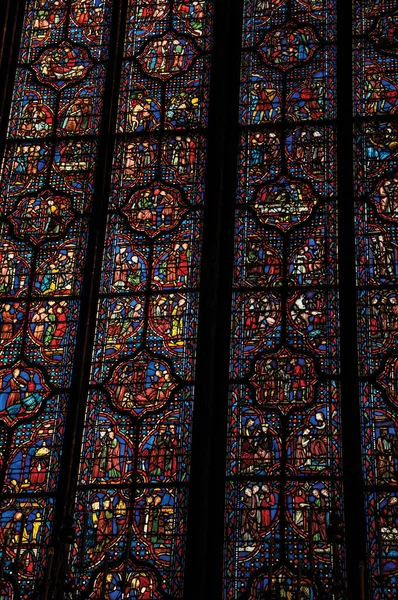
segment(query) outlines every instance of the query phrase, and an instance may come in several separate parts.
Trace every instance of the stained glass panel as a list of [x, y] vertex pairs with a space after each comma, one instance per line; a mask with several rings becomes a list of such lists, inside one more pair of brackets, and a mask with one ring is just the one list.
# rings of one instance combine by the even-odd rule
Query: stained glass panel
[[398, 279], [396, 174], [398, 163], [398, 131], [394, 118], [398, 106], [397, 53], [395, 32], [398, 16], [395, 2], [388, 1], [381, 3], [354, 3], [354, 77], [355, 81], [354, 112], [356, 119], [354, 135], [355, 145], [355, 180], [356, 242], [358, 301], [359, 373], [361, 377], [362, 455], [366, 494], [368, 561], [371, 598], [393, 598], [398, 594], [397, 533], [396, 512], [398, 479], [397, 475], [398, 431], [396, 400], [397, 308], [398, 300], [396, 286]]
[[232, 316], [231, 379], [229, 413], [224, 582], [226, 598], [282, 597], [319, 598], [340, 586], [344, 570], [344, 551], [330, 535], [331, 524], [342, 523], [342, 496], [339, 331], [336, 213], [337, 209], [336, 134], [336, 1], [313, 2], [301, 0], [259, 1], [245, 0], [241, 69], [239, 175], [236, 208], [235, 251]]
[[108, 0], [28, 0], [24, 14], [23, 33], [15, 80], [3, 163], [1, 168], [0, 319], [0, 382], [0, 442], [1, 472], [0, 543], [7, 580], [5, 592], [7, 598], [31, 598], [33, 594], [41, 595], [51, 535], [67, 411], [71, 404], [70, 395], [90, 217], [92, 211], [98, 144], [108, 52], [112, 3]]
[[155, 598], [166, 593], [172, 598], [183, 595], [191, 434], [193, 414], [199, 279], [207, 140], [206, 136], [212, 33], [212, 3], [206, 0], [173, 2], [131, 0], [129, 4], [115, 140], [111, 187], [88, 399], [85, 420], [75, 516], [76, 538], [70, 558], [72, 598], [77, 591], [94, 598], [113, 592]]

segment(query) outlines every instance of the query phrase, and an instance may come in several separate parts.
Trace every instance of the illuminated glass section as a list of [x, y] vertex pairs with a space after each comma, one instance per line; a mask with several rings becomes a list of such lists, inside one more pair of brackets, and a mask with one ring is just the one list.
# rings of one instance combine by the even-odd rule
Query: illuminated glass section
[[16, 73], [4, 159], [1, 169], [0, 282], [0, 444], [1, 487], [0, 528], [1, 564], [7, 579], [2, 582], [2, 597], [31, 598], [33, 593], [40, 593], [48, 555], [66, 414], [69, 402], [90, 217], [92, 207], [98, 145], [96, 137], [100, 126], [105, 75], [108, 53], [111, 1], [29, 0], [26, 5], [21, 46]]
[[194, 392], [196, 338], [198, 311], [198, 293], [202, 232], [208, 100], [211, 40], [212, 3], [204, 0], [170, 2], [163, 0], [152, 2], [130, 1], [123, 61], [111, 188], [90, 383], [88, 395], [75, 513], [76, 540], [70, 558], [72, 598], [78, 592], [90, 598], [110, 597], [113, 590], [143, 598], [158, 598], [164, 591], [172, 597], [182, 597], [185, 559], [187, 496], [190, 473], [190, 453]]
[[225, 598], [295, 597], [316, 599], [325, 595], [341, 582], [343, 571], [343, 551], [329, 536], [330, 525], [342, 523], [342, 503], [339, 380], [339, 334], [336, 232], [337, 193], [336, 158], [336, 1], [318, 2], [307, 0], [281, 0], [271, 3], [258, 0], [245, 0], [241, 67], [239, 180], [237, 194], [230, 372], [231, 377], [227, 458], [225, 576]]
[[358, 1], [354, 2], [354, 115], [356, 119], [354, 134], [355, 146], [356, 245], [357, 267], [359, 374], [361, 378], [362, 451], [366, 493], [366, 502], [369, 573], [372, 599], [394, 599], [398, 592], [398, 431], [397, 406], [398, 260], [397, 230], [398, 224], [398, 131], [396, 120], [398, 105], [398, 51], [396, 39], [398, 16], [396, 3], [391, 1], [363, 4]]

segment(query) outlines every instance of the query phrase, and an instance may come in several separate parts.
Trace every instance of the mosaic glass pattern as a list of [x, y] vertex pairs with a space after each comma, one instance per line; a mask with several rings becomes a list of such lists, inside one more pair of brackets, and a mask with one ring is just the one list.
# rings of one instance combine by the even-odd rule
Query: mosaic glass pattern
[[336, 177], [336, 2], [245, 0], [244, 14], [240, 104], [241, 140], [238, 163], [230, 372], [231, 378], [228, 428], [224, 594], [227, 599], [268, 597], [313, 599], [329, 595], [341, 588], [344, 572], [344, 550], [332, 533], [342, 526], [341, 439], [339, 344], [339, 311], [336, 236], [337, 184]]
[[369, 583], [372, 599], [394, 599], [398, 592], [398, 540], [396, 520], [398, 501], [397, 459], [398, 455], [397, 391], [396, 386], [398, 298], [396, 288], [398, 280], [397, 209], [398, 131], [395, 120], [398, 104], [398, 53], [396, 43], [398, 16], [396, 3], [388, 0], [382, 3], [370, 2], [366, 6], [358, 1], [354, 3], [354, 112], [356, 117], [354, 134], [356, 239], [359, 354], [359, 374], [361, 378], [362, 457], [366, 495], [366, 503]]
[[166, 593], [170, 598], [183, 596], [188, 486], [190, 478], [190, 448], [193, 411], [199, 275], [202, 232], [211, 41], [212, 3], [204, 0], [174, 2], [133, 0], [129, 4], [115, 138], [115, 146], [95, 337], [79, 474], [75, 518], [76, 537], [70, 558], [70, 597], [118, 597], [157, 598]]
[[21, 47], [16, 72], [4, 157], [1, 168], [0, 283], [0, 486], [2, 490], [0, 510], [0, 536], [3, 597], [25, 599], [41, 595], [48, 557], [59, 472], [66, 413], [70, 405], [70, 395], [90, 217], [92, 208], [102, 102], [108, 54], [111, 2], [107, 0], [28, 0], [25, 9]]

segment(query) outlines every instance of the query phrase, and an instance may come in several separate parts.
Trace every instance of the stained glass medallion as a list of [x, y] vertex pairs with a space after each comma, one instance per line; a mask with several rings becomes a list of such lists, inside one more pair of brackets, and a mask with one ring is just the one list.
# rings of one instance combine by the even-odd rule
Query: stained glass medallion
[[33, 196], [22, 198], [18, 203], [14, 212], [9, 215], [9, 221], [13, 224], [15, 236], [29, 239], [31, 243], [36, 244], [46, 240], [48, 238], [62, 236], [69, 223], [74, 219], [74, 215], [72, 211], [71, 202], [67, 196], [55, 195], [49, 190], [44, 190]]
[[142, 51], [137, 57], [143, 69], [149, 76], [158, 78], [164, 80], [168, 79], [179, 73], [188, 69], [197, 52], [193, 44], [193, 40], [180, 35], [176, 37], [173, 32], [169, 32], [159, 38], [152, 38], [144, 47]]
[[311, 28], [307, 26], [298, 26], [294, 23], [287, 22], [280, 28], [273, 29], [265, 34], [263, 42], [259, 45], [259, 50], [265, 63], [269, 65], [273, 68], [278, 68], [284, 71], [294, 68], [305, 62], [312, 57], [319, 45], [315, 31]]
[[165, 230], [174, 228], [180, 218], [187, 209], [182, 200], [181, 194], [177, 188], [172, 188], [156, 182], [154, 184], [139, 191], [135, 192], [122, 210], [128, 221], [131, 228], [145, 233], [151, 237], [159, 233], [162, 234]]
[[274, 225], [283, 231], [307, 219], [312, 209], [317, 203], [318, 199], [313, 197], [311, 189], [309, 186], [300, 182], [281, 177], [279, 180], [272, 184], [264, 186], [259, 191], [253, 207], [259, 220], [266, 224]]
[[256, 403], [264, 406], [272, 404], [284, 412], [289, 410], [293, 404], [304, 405], [312, 401], [314, 394], [314, 386], [316, 379], [313, 361], [305, 356], [295, 356], [288, 350], [281, 350], [270, 357], [264, 356], [255, 363], [255, 374], [249, 379], [255, 388], [255, 395]]
[[56, 48], [52, 48], [44, 51], [32, 66], [38, 79], [41, 83], [53, 86], [57, 90], [61, 89], [70, 84], [75, 84], [84, 78], [92, 64], [89, 56], [87, 50], [74, 46], [67, 42], [61, 42]]

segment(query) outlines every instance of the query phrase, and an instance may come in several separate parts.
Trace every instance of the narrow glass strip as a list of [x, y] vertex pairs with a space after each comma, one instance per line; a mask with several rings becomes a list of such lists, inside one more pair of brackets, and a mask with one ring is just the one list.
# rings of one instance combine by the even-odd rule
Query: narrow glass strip
[[398, 105], [398, 53], [395, 36], [398, 20], [397, 4], [389, 0], [381, 4], [354, 2], [354, 118], [354, 153], [358, 324], [359, 372], [362, 382], [360, 390], [363, 470], [366, 489], [366, 505], [368, 552], [368, 572], [372, 599], [387, 600], [396, 598], [398, 591], [398, 441], [397, 390], [398, 274], [398, 131], [396, 120]]

